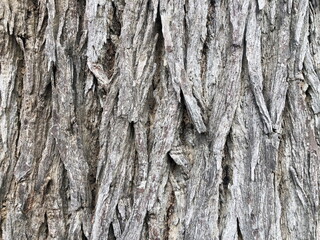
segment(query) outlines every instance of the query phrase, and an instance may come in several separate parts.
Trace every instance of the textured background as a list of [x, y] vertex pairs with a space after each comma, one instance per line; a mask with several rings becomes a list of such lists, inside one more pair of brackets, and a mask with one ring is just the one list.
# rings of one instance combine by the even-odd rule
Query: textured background
[[138, 239], [235, 240], [269, 239], [320, 240], [319, 206], [320, 166], [320, 12], [318, 1], [298, 0], [40, 0], [0, 0], [0, 234], [5, 240], [39, 239], [109, 239], [134, 240]]

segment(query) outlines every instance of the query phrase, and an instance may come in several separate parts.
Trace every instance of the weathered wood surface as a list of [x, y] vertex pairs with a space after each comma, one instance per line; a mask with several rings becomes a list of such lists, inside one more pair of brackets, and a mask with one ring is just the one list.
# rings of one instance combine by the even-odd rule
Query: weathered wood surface
[[0, 234], [4, 240], [41, 239], [119, 239], [123, 240], [144, 239], [202, 239], [243, 240], [261, 239], [320, 240], [319, 186], [320, 180], [320, 1], [294, 0], [187, 0], [0, 0]]

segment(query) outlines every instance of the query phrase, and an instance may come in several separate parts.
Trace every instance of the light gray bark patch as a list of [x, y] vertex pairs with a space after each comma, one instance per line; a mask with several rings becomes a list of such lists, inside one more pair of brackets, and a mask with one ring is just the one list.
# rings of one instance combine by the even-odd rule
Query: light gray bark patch
[[248, 62], [249, 77], [251, 84], [252, 90], [254, 94], [256, 102], [264, 123], [265, 129], [265, 133], [270, 133], [273, 131], [272, 124], [269, 112], [267, 108], [265, 100], [262, 92], [263, 82], [263, 77], [261, 63], [261, 32], [260, 28], [257, 24], [257, 20], [255, 14], [256, 6], [253, 0], [252, 2], [248, 18], [246, 34], [246, 58]]
[[[173, 7], [173, 3], [164, 1], [160, 3], [160, 9], [162, 28], [162, 32], [164, 39], [164, 43], [166, 51], [165, 58], [166, 64], [168, 64], [173, 86], [176, 92], [177, 99], [180, 101], [180, 92], [182, 92], [189, 113], [198, 132], [201, 133], [206, 132], [206, 127], [203, 121], [201, 106], [199, 106], [198, 102], [193, 93], [193, 84], [190, 80], [185, 69], [186, 69], [184, 55], [185, 48], [184, 43], [187, 32], [184, 26], [184, 18], [186, 18], [184, 8], [185, 7], [182, 2]], [[199, 74], [195, 80], [194, 78], [194, 83], [198, 82], [200, 78]]]

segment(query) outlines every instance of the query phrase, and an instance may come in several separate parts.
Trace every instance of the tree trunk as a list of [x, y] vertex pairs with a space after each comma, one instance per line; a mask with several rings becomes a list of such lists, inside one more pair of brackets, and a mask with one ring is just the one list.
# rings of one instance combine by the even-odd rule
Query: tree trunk
[[139, 239], [234, 240], [271, 239], [320, 240], [319, 208], [320, 160], [320, 8], [318, 0], [117, 0], [0, 0], [0, 7], [0, 219], [2, 240], [37, 239], [110, 239], [133, 240]]

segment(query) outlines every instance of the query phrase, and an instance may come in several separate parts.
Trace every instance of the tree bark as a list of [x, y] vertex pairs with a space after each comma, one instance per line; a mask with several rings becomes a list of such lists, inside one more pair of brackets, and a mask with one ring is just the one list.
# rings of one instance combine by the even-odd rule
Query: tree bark
[[267, 239], [320, 240], [320, 194], [320, 5], [318, 0], [170, 0], [0, 0], [0, 234], [4, 240], [41, 239], [110, 239], [133, 240], [137, 239], [236, 240]]

